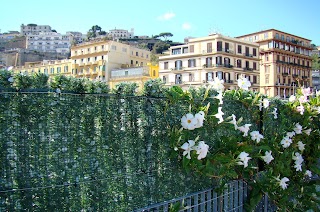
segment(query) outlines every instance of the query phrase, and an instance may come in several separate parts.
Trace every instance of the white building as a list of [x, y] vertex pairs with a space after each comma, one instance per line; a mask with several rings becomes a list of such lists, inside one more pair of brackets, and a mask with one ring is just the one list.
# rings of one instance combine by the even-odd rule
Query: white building
[[113, 39], [129, 38], [133, 38], [134, 36], [134, 30], [132, 27], [130, 33], [128, 30], [118, 29], [114, 28], [116, 29], [110, 30], [109, 31], [108, 36], [112, 38]]
[[49, 32], [45, 33], [40, 33], [37, 35], [28, 35], [27, 37], [26, 44], [26, 48], [29, 50], [33, 50], [41, 52], [63, 53], [67, 53], [70, 52], [70, 48], [72, 39], [72, 36], [68, 35], [63, 35], [59, 33], [52, 32]]
[[23, 35], [36, 35], [41, 33], [45, 33], [52, 32], [51, 26], [47, 25], [43, 25], [31, 24], [26, 25], [22, 24], [20, 28], [20, 34]]

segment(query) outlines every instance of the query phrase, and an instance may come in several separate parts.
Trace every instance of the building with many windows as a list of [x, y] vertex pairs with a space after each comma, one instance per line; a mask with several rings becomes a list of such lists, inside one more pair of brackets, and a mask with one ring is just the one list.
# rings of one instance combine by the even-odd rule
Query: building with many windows
[[311, 40], [294, 35], [274, 29], [270, 29], [262, 31], [240, 36], [238, 38], [244, 41], [252, 41], [259, 44], [260, 52], [260, 92], [271, 97], [277, 96], [282, 98], [286, 98], [295, 93], [298, 86], [308, 87], [312, 86], [311, 69], [311, 52], [312, 48], [310, 44]]
[[128, 30], [118, 29], [114, 28], [116, 29], [109, 30], [108, 37], [110, 37], [115, 40], [117, 39], [130, 38], [134, 38], [134, 29], [132, 28], [130, 32]]
[[150, 51], [114, 41], [106, 40], [95, 40], [88, 42], [81, 43], [71, 47], [71, 58], [73, 62], [73, 67], [72, 71], [75, 75], [79, 76], [83, 76], [92, 79], [100, 80], [108, 82], [111, 80], [111, 71], [116, 69], [133, 67], [146, 66], [150, 61]]
[[22, 24], [20, 27], [20, 35], [26, 35], [24, 36], [31, 35], [36, 35], [40, 33], [45, 33], [52, 32], [51, 26], [47, 25], [43, 25], [31, 24], [26, 25]]
[[[318, 70], [312, 70], [312, 84], [315, 91], [320, 91], [320, 69], [316, 69]], [[316, 49], [312, 50], [312, 54], [315, 55], [319, 59], [315, 61], [312, 61], [318, 63], [318, 68], [320, 65], [320, 47], [319, 45]], [[315, 67], [317, 67], [316, 65]]]
[[185, 89], [189, 88], [189, 86], [193, 86], [197, 87], [206, 85], [216, 77], [224, 80], [226, 89], [235, 89], [237, 86], [237, 80], [241, 75], [247, 77], [252, 84], [251, 89], [257, 91], [259, 90], [259, 44], [225, 36], [218, 34], [213, 34], [206, 37], [196, 38], [190, 38], [187, 44], [169, 47], [169, 55], [159, 57], [159, 76], [164, 81], [166, 86], [174, 85], [178, 85]]
[[48, 32], [46, 33], [41, 33], [34, 35], [28, 35], [26, 39], [26, 47], [28, 50], [32, 50], [40, 52], [63, 53], [67, 53], [70, 52], [71, 43], [72, 39], [72, 36], [68, 35], [63, 35], [59, 33], [53, 32]]

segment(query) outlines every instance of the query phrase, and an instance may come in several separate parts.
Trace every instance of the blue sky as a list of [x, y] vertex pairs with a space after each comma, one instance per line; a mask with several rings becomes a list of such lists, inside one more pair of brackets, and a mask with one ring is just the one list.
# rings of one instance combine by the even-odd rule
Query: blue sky
[[94, 25], [100, 25], [103, 30], [107, 31], [114, 28], [131, 30], [131, 28], [135, 28], [135, 35], [146, 35], [150, 36], [158, 34], [162, 32], [171, 32], [174, 36], [170, 39], [174, 41], [183, 42], [184, 37], [201, 37], [206, 36], [211, 32], [219, 32], [225, 35], [233, 37], [267, 29], [273, 28], [306, 38], [311, 39], [313, 44], [320, 45], [320, 16], [319, 12], [320, 4], [320, 0], [267, 0], [190, 0], [164, 0], [160, 1], [142, 0], [132, 0], [128, 1], [124, 0], [114, 0], [110, 1], [106, 0], [54, 0], [50, 1], [42, 0], [3, 0], [0, 4], [1, 9], [0, 16], [0, 28], [2, 33], [11, 30], [15, 30], [19, 31], [22, 23], [26, 24], [33, 23], [40, 25], [49, 25], [54, 29], [61, 33], [68, 31], [78, 31], [85, 33]]

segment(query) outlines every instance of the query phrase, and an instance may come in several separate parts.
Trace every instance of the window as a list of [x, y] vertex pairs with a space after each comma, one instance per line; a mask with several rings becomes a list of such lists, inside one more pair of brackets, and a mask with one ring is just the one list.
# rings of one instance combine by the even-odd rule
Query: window
[[154, 69], [153, 71], [153, 75], [155, 78], [156, 74], [156, 71]]
[[222, 56], [217, 56], [216, 59], [216, 64], [218, 65], [222, 65]]
[[246, 66], [245, 66], [248, 70], [249, 68], [249, 61], [245, 61]]
[[175, 70], [182, 70], [182, 61], [181, 60], [177, 60], [176, 62], [175, 60]]
[[131, 65], [133, 65], [133, 60], [131, 60]]
[[217, 44], [217, 51], [222, 51], [222, 41], [218, 41]]
[[281, 35], [281, 40], [285, 41], [283, 40], [285, 40], [284, 35]]
[[101, 47], [102, 51], [104, 49], [104, 45], [102, 45]]
[[276, 33], [275, 38], [278, 39], [279, 39], [279, 35], [280, 34]]
[[245, 56], [249, 56], [249, 47], [245, 47]]
[[68, 72], [68, 66], [64, 66], [64, 72]]
[[225, 45], [225, 52], [229, 52], [229, 43], [226, 42]]
[[212, 51], [212, 43], [207, 43], [207, 53], [211, 53]]
[[163, 76], [162, 80], [165, 84], [167, 80], [166, 81], [166, 76]]
[[114, 45], [112, 45], [111, 48], [112, 50], [116, 50], [116, 46]]
[[212, 57], [207, 57], [206, 60], [206, 67], [212, 67]]
[[177, 48], [179, 49], [172, 49], [172, 55], [181, 54], [181, 48]]
[[230, 65], [230, 58], [226, 57], [224, 59], [224, 64], [226, 67]]
[[257, 83], [257, 76], [254, 75], [253, 77], [253, 81], [251, 82], [256, 83]]
[[264, 39], [268, 39], [268, 33], [264, 33]]
[[223, 72], [221, 71], [217, 71], [216, 75], [218, 79], [222, 80], [223, 78]]
[[239, 50], [237, 51], [240, 55], [242, 52], [242, 46], [240, 45], [239, 44], [237, 49]]
[[257, 63], [255, 62], [253, 62], [253, 70], [257, 70]]
[[101, 59], [104, 60], [104, 56], [101, 56]]
[[97, 61], [97, 57], [94, 57], [94, 60]]
[[168, 62], [164, 62], [164, 69], [168, 69]]
[[213, 72], [208, 72], [210, 73], [206, 73], [206, 81], [208, 82], [209, 81], [213, 81], [214, 76], [213, 78]]
[[253, 56], [257, 56], [257, 52], [256, 48], [253, 48]]
[[194, 80], [194, 74], [190, 73], [189, 74], [189, 82], [193, 82]]
[[196, 60], [194, 59], [189, 59], [188, 62], [188, 67], [196, 67]]
[[175, 77], [175, 84], [182, 84], [182, 75], [181, 74], [177, 74]]
[[183, 47], [183, 51], [182, 49], [183, 53], [188, 53], [188, 47]]
[[194, 45], [190, 45], [189, 50], [190, 53], [194, 53]]
[[90, 62], [90, 58], [87, 58], [87, 61]]
[[237, 62], [237, 68], [241, 68], [242, 67], [242, 63], [240, 59], [238, 59]]

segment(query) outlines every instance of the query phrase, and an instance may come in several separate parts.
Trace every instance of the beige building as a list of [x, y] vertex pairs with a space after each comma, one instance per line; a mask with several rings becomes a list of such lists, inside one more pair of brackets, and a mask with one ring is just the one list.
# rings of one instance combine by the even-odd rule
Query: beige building
[[311, 54], [312, 48], [310, 44], [311, 40], [273, 29], [262, 31], [236, 37], [245, 41], [251, 41], [259, 43], [260, 53], [260, 92], [271, 97], [278, 96], [282, 98], [286, 98], [295, 93], [298, 86], [308, 87], [312, 86], [311, 69]]
[[175, 46], [169, 48], [169, 55], [159, 57], [159, 72], [160, 78], [164, 81], [167, 86], [174, 85], [178, 85], [187, 90], [191, 86], [197, 87], [206, 85], [216, 77], [224, 80], [226, 89], [237, 89], [237, 79], [242, 75], [248, 78], [252, 85], [250, 89], [257, 91], [259, 90], [259, 44], [225, 36], [218, 34], [213, 34], [206, 37], [188, 39], [188, 43], [183, 45]]
[[72, 70], [73, 74], [79, 77], [86, 77], [92, 79], [104, 81], [109, 82], [111, 78], [111, 71], [123, 68], [145, 66], [150, 62], [150, 51], [138, 48], [125, 44], [114, 41], [104, 40], [96, 40], [88, 42], [82, 43], [71, 47]]
[[47, 33], [52, 31], [51, 28], [52, 27], [48, 25], [44, 25], [30, 24], [26, 25], [22, 24], [20, 27], [20, 34], [23, 35], [27, 36], [28, 35], [36, 35], [40, 33]]

